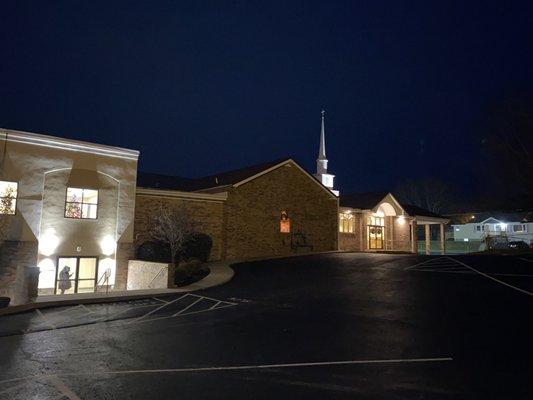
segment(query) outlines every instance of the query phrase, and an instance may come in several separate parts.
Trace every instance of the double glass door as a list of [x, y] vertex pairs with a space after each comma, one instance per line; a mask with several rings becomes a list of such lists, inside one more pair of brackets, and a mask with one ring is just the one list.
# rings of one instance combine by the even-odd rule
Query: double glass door
[[385, 226], [383, 217], [371, 216], [368, 220], [368, 227], [367, 225], [368, 233], [368, 249], [384, 249], [384, 232]]
[[98, 257], [59, 257], [58, 260], [56, 270], [56, 275], [55, 294], [61, 294], [84, 293], [94, 292], [96, 284], [98, 265]]

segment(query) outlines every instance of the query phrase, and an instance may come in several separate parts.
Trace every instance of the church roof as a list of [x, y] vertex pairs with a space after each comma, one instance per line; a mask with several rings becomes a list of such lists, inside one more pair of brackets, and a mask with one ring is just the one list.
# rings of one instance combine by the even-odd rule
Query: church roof
[[137, 184], [139, 187], [159, 189], [189, 191], [197, 191], [224, 187], [236, 184], [286, 161], [290, 160], [290, 158], [283, 158], [238, 169], [223, 172], [200, 178], [187, 178], [172, 176], [150, 173], [139, 172], [137, 178]]
[[[340, 206], [366, 210], [372, 209], [377, 206], [379, 202], [385, 198], [390, 193], [383, 191], [358, 193], [340, 196]], [[408, 215], [435, 218], [446, 218], [420, 207], [412, 205], [400, 203], [400, 205]]]
[[377, 191], [373, 192], [356, 193], [347, 195], [340, 195], [340, 207], [346, 207], [362, 209], [372, 209], [389, 193], [384, 191]]

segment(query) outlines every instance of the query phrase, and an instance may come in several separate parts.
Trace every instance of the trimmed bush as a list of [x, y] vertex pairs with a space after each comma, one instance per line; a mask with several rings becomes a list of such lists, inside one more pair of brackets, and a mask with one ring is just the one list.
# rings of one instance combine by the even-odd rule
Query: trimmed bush
[[186, 239], [182, 250], [179, 259], [182, 260], [187, 260], [196, 259], [202, 262], [206, 262], [209, 258], [212, 247], [212, 240], [210, 236], [206, 234], [202, 233], [193, 233]]
[[10, 302], [10, 298], [8, 297], [0, 297], [0, 309], [8, 306]]
[[136, 259], [146, 261], [168, 263], [170, 263], [172, 258], [171, 257], [170, 247], [164, 243], [153, 241], [148, 241], [138, 246], [136, 253]]
[[201, 260], [195, 259], [191, 259], [189, 260], [180, 262], [179, 266], [175, 270], [174, 278], [174, 282], [176, 286], [183, 286], [191, 284], [200, 280], [207, 276], [210, 272], [209, 268], [202, 266]]

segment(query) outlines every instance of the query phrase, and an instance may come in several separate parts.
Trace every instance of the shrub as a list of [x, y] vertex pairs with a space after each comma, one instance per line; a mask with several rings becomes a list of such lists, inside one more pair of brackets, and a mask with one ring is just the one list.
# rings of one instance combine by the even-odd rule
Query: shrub
[[0, 308], [4, 308], [8, 306], [10, 302], [10, 298], [8, 297], [0, 297]]
[[196, 259], [202, 262], [206, 262], [209, 258], [210, 253], [212, 248], [212, 240], [210, 236], [206, 234], [202, 233], [193, 233], [187, 237], [184, 243], [179, 259], [183, 260], [187, 260]]
[[139, 260], [157, 262], [170, 263], [171, 261], [170, 247], [166, 244], [160, 242], [152, 241], [148, 241], [138, 246], [136, 253], [136, 258]]
[[178, 286], [182, 286], [191, 284], [198, 281], [202, 279], [210, 273], [210, 269], [206, 267], [202, 266], [201, 260], [195, 259], [189, 259], [191, 260], [181, 262], [177, 268], [176, 266], [174, 277], [174, 283]]

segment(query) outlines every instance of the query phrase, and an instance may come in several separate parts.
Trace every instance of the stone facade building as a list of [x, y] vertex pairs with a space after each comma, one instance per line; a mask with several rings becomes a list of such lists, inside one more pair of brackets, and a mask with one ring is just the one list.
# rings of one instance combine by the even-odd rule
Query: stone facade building
[[160, 209], [185, 209], [195, 230], [209, 235], [213, 242], [210, 260], [241, 260], [334, 250], [417, 252], [417, 226], [424, 225], [427, 238], [430, 224], [440, 224], [443, 237], [445, 219], [413, 206], [402, 205], [389, 193], [371, 193], [340, 196], [334, 188], [334, 175], [328, 172], [325, 144], [324, 112], [323, 114], [316, 174], [311, 175], [292, 159], [288, 158], [195, 179], [137, 172], [138, 151], [24, 132], [6, 130], [0, 131], [0, 294], [10, 296], [14, 303], [26, 301], [30, 269], [39, 270], [38, 295], [79, 293], [103, 290], [125, 290], [128, 280], [128, 264], [135, 256], [135, 249], [150, 238], [154, 218]]
[[[66, 293], [93, 291], [98, 281], [105, 281], [108, 286], [118, 287], [115, 281], [116, 271], [123, 268], [123, 263], [133, 256], [133, 216], [138, 155], [137, 151], [18, 131], [4, 130], [0, 132], [0, 223], [2, 236], [0, 240], [0, 292], [12, 298], [14, 303], [25, 301], [23, 293], [18, 291], [17, 276], [26, 276], [22, 269], [38, 266], [40, 270], [39, 283], [39, 294], [52, 294], [61, 292], [60, 285]], [[60, 273], [67, 266], [70, 270], [66, 279], [60, 279]]]

